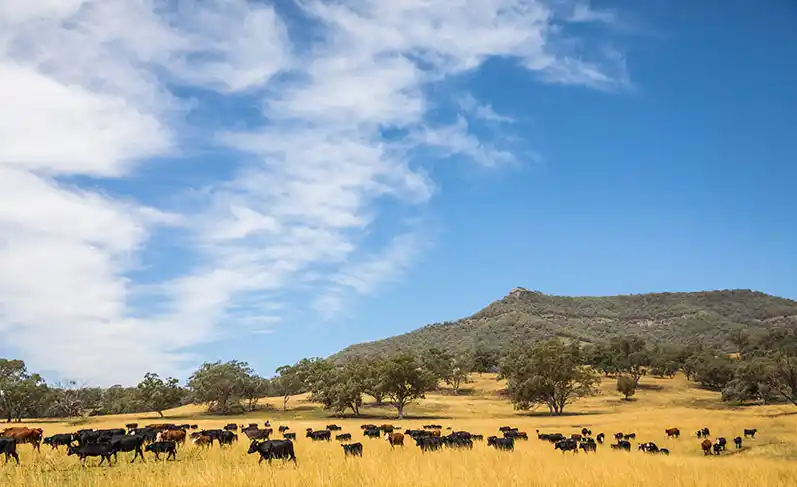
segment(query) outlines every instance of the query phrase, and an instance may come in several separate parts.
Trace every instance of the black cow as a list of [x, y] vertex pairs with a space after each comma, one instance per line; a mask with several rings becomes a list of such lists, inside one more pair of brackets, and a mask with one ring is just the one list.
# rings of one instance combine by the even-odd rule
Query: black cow
[[226, 445], [230, 445], [234, 442], [238, 442], [238, 436], [231, 431], [227, 430], [228, 431], [222, 431], [217, 438], [219, 442], [220, 446]]
[[364, 436], [371, 438], [380, 438], [381, 434], [380, 430], [378, 429], [369, 429], [364, 431]]
[[755, 438], [755, 434], [757, 433], [757, 429], [753, 428], [755, 429], [744, 429], [744, 437], [746, 438], [748, 437]]
[[364, 430], [374, 429], [378, 429], [378, 426], [373, 424], [363, 424], [362, 426], [361, 424], [361, 429]]
[[737, 449], [743, 448], [742, 447], [742, 438], [738, 436], [734, 438], [734, 442]]
[[714, 455], [720, 455], [721, 452], [723, 448], [721, 444], [718, 442], [717, 442], [712, 445]]
[[555, 450], [561, 450], [563, 454], [567, 451], [573, 451], [574, 454], [578, 452], [578, 443], [575, 439], [570, 438], [557, 441], [554, 446]]
[[142, 447], [145, 439], [143, 436], [135, 435], [118, 435], [110, 438], [105, 442], [112, 448], [113, 452], [114, 461], [118, 460], [117, 456], [118, 452], [134, 452], [134, 456], [131, 463], [135, 462], [135, 460], [139, 455], [144, 462], [145, 462]]
[[283, 438], [287, 440], [295, 440], [296, 438], [296, 433], [294, 432], [287, 432], [283, 433]]
[[596, 441], [601, 444], [603, 443], [605, 438], [605, 434], [603, 433], [599, 433], [596, 437]]
[[261, 464], [263, 460], [268, 460], [269, 464], [275, 458], [285, 460], [283, 461], [292, 460], [296, 465], [297, 461], [294, 451], [293, 443], [289, 440], [268, 440], [260, 442], [253, 440], [248, 450], [247, 454], [259, 453], [260, 457], [257, 464]]
[[617, 432], [619, 433], [615, 433], [614, 436], [615, 440], [619, 440], [618, 441], [623, 439], [625, 435], [621, 432]]
[[587, 442], [582, 442], [579, 444], [579, 448], [581, 448], [586, 453], [592, 451], [592, 452], [596, 452], [596, 443], [593, 441], [585, 441]]
[[230, 431], [237, 431], [238, 427], [238, 425], [234, 424], [228, 424], [222, 428], [225, 430]]
[[646, 442], [648, 443], [643, 443], [638, 446], [638, 449], [646, 453], [657, 453], [660, 451], [658, 447], [655, 443], [651, 442]]
[[660, 454], [667, 455], [667, 457], [670, 453], [669, 450], [665, 448], [661, 448], [659, 451]]
[[584, 436], [591, 436], [592, 434], [591, 430], [590, 430], [585, 427], [586, 428], [582, 428], [581, 433]]
[[143, 436], [145, 443], [150, 443], [155, 442], [159, 433], [158, 429], [148, 428], [138, 428], [130, 430], [128, 434], [132, 435], [136, 435]]
[[306, 437], [310, 438], [314, 441], [331, 441], [331, 434], [330, 430], [321, 430], [317, 431], [306, 431]]
[[443, 437], [443, 439], [446, 445], [451, 448], [458, 448], [473, 449], [473, 440], [469, 437], [463, 437], [452, 434], [447, 436]]
[[335, 439], [338, 441], [349, 441], [352, 439], [352, 435], [349, 433], [343, 433], [345, 434], [340, 434], [335, 436]]
[[49, 437], [43, 439], [43, 443], [46, 445], [50, 445], [52, 449], [56, 449], [60, 446], [69, 446], [75, 440], [75, 436], [72, 434], [56, 434]]
[[512, 430], [504, 432], [504, 438], [511, 438], [517, 440], [527, 440], [528, 438], [527, 434], [526, 432], [522, 432], [515, 430]]
[[337, 431], [342, 429], [342, 427], [338, 425], [334, 424], [331, 424], [326, 426], [326, 429], [332, 431]]
[[279, 425], [278, 431], [281, 433], [290, 429], [288, 426], [282, 425], [280, 427]]
[[81, 465], [85, 467], [85, 461], [87, 457], [101, 457], [100, 466], [107, 460], [109, 468], [111, 463], [111, 457], [114, 452], [112, 446], [106, 443], [89, 443], [82, 446], [71, 446], [67, 447], [67, 452], [68, 456], [75, 455], [79, 457]]
[[623, 440], [619, 440], [616, 444], [611, 445], [612, 450], [613, 449], [619, 450], [630, 451], [631, 449], [631, 443], [627, 441]]
[[716, 443], [716, 444], [720, 445], [721, 450], [726, 450], [727, 441], [726, 438], [722, 437], [718, 437]]
[[13, 458], [19, 466], [19, 457], [17, 453], [17, 442], [15, 438], [7, 437], [0, 437], [0, 453], [4, 454], [5, 458], [5, 462], [3, 462], [8, 464], [9, 458]]
[[516, 429], [509, 426], [501, 426], [500, 428], [499, 426], [499, 431], [503, 433], [511, 430]]
[[362, 457], [363, 453], [363, 447], [362, 443], [358, 442], [357, 443], [345, 444], [341, 445], [343, 449], [345, 457], [352, 456], [358, 456]]
[[145, 447], [145, 451], [152, 452], [155, 456], [156, 460], [160, 460], [160, 454], [165, 453], [167, 454], [166, 460], [168, 461], [170, 457], [171, 458], [176, 461], [176, 443], [173, 441], [162, 441], [158, 442], [152, 443]]
[[487, 438], [487, 445], [493, 447], [498, 450], [514, 451], [514, 438], [499, 438], [495, 436], [491, 436]]
[[198, 429], [198, 425], [196, 424], [191, 424], [190, 427], [190, 429], [194, 430]]
[[471, 438], [473, 441], [483, 441], [484, 439], [483, 435], [479, 434], [473, 434], [472, 433]]
[[138, 428], [138, 423], [130, 423], [125, 425], [125, 428], [129, 430]]
[[422, 452], [439, 450], [444, 444], [444, 440], [440, 437], [435, 437], [432, 436], [428, 437], [416, 438], [416, 445], [420, 448]]
[[627, 440], [631, 439], [635, 439], [636, 438], [636, 434], [634, 433], [631, 433], [623, 435], [623, 439]]

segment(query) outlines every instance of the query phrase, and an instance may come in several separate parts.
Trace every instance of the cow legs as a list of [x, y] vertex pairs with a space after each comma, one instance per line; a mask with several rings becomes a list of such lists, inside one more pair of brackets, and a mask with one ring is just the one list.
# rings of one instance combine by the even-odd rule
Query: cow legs
[[172, 460], [176, 461], [176, 450], [172, 450], [168, 453], [167, 458], [167, 462], [170, 457], [172, 458]]

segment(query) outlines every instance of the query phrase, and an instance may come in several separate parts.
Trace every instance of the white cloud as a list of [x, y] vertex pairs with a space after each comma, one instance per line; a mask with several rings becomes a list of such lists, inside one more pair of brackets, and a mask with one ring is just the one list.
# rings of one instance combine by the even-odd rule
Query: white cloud
[[[492, 56], [509, 57], [547, 81], [604, 88], [627, 82], [622, 56], [579, 57], [561, 42], [553, 11], [541, 2], [505, 0], [438, 1], [422, 0], [324, 2], [307, 0], [296, 4], [308, 16], [293, 29], [266, 3], [241, 0], [214, 0], [198, 3], [155, 0], [0, 1], [0, 192], [0, 334], [37, 368], [96, 383], [131, 382], [153, 367], [164, 373], [177, 373], [194, 360], [183, 351], [226, 332], [220, 323], [257, 334], [271, 333], [279, 323], [284, 291], [308, 289], [318, 312], [330, 317], [352, 293], [368, 295], [405, 273], [427, 242], [420, 231], [391, 235], [382, 249], [367, 244], [382, 200], [389, 199], [412, 205], [427, 202], [436, 191], [417, 152], [468, 158], [487, 167], [522, 160], [499, 139], [485, 140], [472, 130], [469, 119], [500, 123], [513, 120], [468, 97], [459, 100], [463, 115], [450, 125], [430, 122], [430, 84], [475, 69]], [[236, 176], [193, 193], [200, 202], [181, 215], [66, 182], [70, 176], [115, 179], [132, 177], [141, 161], [160, 156], [178, 157], [195, 142], [186, 114], [209, 99], [201, 94], [213, 90], [213, 99], [245, 100], [262, 109], [263, 124], [200, 127], [216, 134], [213, 143], [242, 157]], [[160, 243], [150, 239], [156, 226], [179, 226], [199, 264], [177, 278], [144, 286], [129, 276], [141, 266], [142, 250]], [[142, 296], [158, 301], [157, 313], [140, 306]], [[199, 95], [193, 99], [181, 98], [175, 88], [188, 88]], [[404, 136], [385, 135], [387, 129]]]

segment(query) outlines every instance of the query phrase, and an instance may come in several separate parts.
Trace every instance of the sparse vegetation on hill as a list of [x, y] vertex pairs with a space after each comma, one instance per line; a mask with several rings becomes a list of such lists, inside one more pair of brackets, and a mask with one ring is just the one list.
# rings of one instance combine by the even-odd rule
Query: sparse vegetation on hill
[[517, 288], [506, 296], [473, 315], [453, 322], [436, 323], [405, 334], [377, 341], [350, 346], [335, 355], [335, 359], [345, 359], [356, 355], [367, 356], [388, 355], [400, 350], [424, 350], [432, 346], [457, 353], [471, 352], [477, 345], [493, 350], [501, 350], [511, 343], [536, 341], [559, 337], [586, 343], [605, 343], [619, 337], [639, 337], [652, 344], [663, 346], [685, 346], [698, 344], [731, 352], [737, 351], [736, 333], [742, 328], [751, 337], [771, 330], [797, 327], [797, 302], [749, 290], [731, 290], [681, 293], [663, 293], [597, 297], [575, 297], [553, 296]]

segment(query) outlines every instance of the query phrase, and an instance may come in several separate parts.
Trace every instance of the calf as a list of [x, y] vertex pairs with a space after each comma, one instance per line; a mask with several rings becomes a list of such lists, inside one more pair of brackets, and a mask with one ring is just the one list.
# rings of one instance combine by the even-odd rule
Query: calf
[[352, 435], [349, 433], [343, 433], [345, 434], [340, 434], [335, 436], [336, 441], [349, 441], [352, 439]]
[[393, 433], [385, 433], [385, 438], [389, 443], [392, 447], [399, 446], [403, 447], [404, 443], [404, 434], [397, 432]]
[[514, 449], [514, 438], [499, 438], [495, 436], [491, 436], [487, 438], [487, 445], [493, 447], [498, 450], [513, 451]]
[[85, 461], [87, 457], [101, 457], [100, 466], [107, 460], [109, 468], [111, 463], [111, 456], [113, 455], [114, 451], [110, 444], [102, 443], [90, 443], [83, 446], [71, 446], [67, 447], [67, 452], [68, 456], [77, 455], [80, 460], [80, 464], [85, 467]]
[[677, 428], [670, 428], [665, 430], [665, 432], [668, 438], [679, 438], [680, 436], [680, 430]]
[[753, 428], [755, 429], [744, 429], [744, 436], [745, 438], [750, 437], [754, 439], [757, 432], [757, 429]]
[[247, 453], [249, 454], [258, 453], [260, 457], [257, 464], [261, 464], [263, 460], [268, 460], [269, 464], [275, 458], [285, 461], [290, 460], [296, 464], [297, 460], [295, 456], [293, 444], [290, 440], [268, 440], [260, 442], [254, 439], [251, 443]]
[[357, 443], [345, 444], [341, 445], [343, 449], [345, 457], [352, 456], [358, 456], [362, 457], [363, 453], [363, 447], [362, 443], [358, 442]]
[[742, 447], [742, 438], [738, 436], [734, 438], [734, 442], [737, 449], [743, 448]]
[[15, 438], [11, 437], [0, 437], [0, 451], [5, 457], [5, 462], [7, 465], [9, 458], [13, 458], [19, 466], [19, 457], [17, 453], [17, 443]]
[[50, 445], [52, 449], [58, 449], [59, 446], [69, 446], [75, 440], [75, 436], [72, 434], [57, 434], [43, 439], [43, 443], [46, 445]]
[[[170, 458], [176, 461], [176, 442], [172, 441], [160, 441], [149, 444], [145, 448], [146, 452], [151, 452], [155, 455], [156, 461], [160, 459], [160, 454], [165, 453], [167, 454], [166, 460], [168, 461]], [[209, 437], [199, 437], [202, 438], [207, 438], [209, 441]]]

